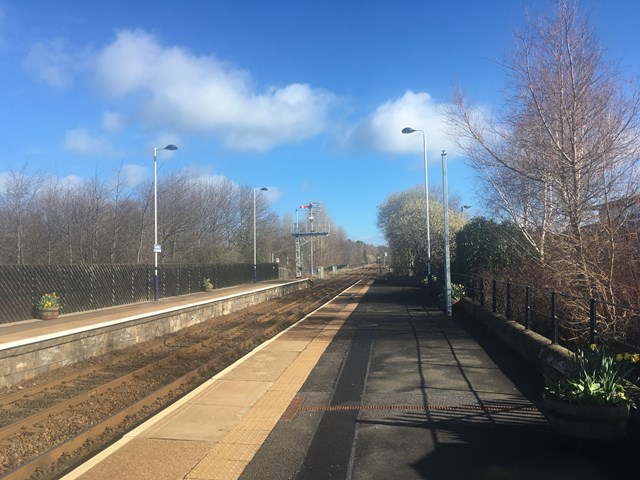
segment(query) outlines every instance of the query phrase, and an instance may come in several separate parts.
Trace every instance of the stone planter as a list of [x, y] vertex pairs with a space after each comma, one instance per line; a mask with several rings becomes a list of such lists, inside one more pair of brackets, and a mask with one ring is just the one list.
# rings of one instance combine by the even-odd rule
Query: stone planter
[[552, 430], [562, 435], [589, 440], [612, 441], [625, 438], [629, 416], [629, 406], [625, 404], [610, 406], [587, 406], [570, 404], [544, 397], [545, 415]]
[[59, 308], [51, 308], [47, 309], [37, 309], [36, 312], [37, 318], [44, 320], [51, 320], [57, 318], [58, 318], [60, 312]]

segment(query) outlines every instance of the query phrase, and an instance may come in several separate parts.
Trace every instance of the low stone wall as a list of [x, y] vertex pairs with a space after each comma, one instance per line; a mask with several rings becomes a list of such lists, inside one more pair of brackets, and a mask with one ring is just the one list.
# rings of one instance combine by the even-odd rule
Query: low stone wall
[[[550, 378], [558, 380], [565, 378], [568, 374], [573, 354], [571, 351], [532, 331], [527, 329], [522, 325], [514, 321], [509, 320], [502, 315], [486, 310], [477, 303], [468, 298], [463, 298], [456, 304], [456, 308], [478, 321], [491, 333], [498, 338], [533, 367], [537, 371]], [[640, 389], [634, 385], [628, 384], [628, 392], [639, 407], [631, 410], [628, 432], [629, 438], [635, 440], [640, 440]]]
[[567, 375], [573, 354], [568, 349], [553, 343], [545, 337], [525, 328], [524, 326], [501, 315], [484, 309], [477, 303], [468, 298], [463, 298], [455, 306], [483, 324], [490, 332], [504, 342], [536, 370], [553, 379], [560, 379]]
[[40, 340], [7, 349], [0, 350], [0, 387], [14, 385], [54, 369], [116, 350], [123, 349], [179, 330], [212, 318], [228, 314], [307, 287], [309, 282], [303, 280], [275, 286], [253, 292], [202, 302], [185, 307], [179, 307], [157, 314], [103, 323], [85, 331], [64, 333], [46, 340]]

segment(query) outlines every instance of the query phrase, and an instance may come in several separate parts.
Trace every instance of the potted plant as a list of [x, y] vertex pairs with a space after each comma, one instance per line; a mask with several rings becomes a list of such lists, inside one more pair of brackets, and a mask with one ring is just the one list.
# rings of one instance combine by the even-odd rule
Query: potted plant
[[51, 293], [47, 293], [41, 296], [35, 307], [37, 317], [44, 320], [56, 319], [59, 315], [61, 304], [61, 300], [59, 295], [55, 292]]
[[207, 277], [203, 279], [202, 284], [202, 290], [205, 291], [213, 291], [214, 287], [209, 277]]
[[580, 348], [576, 354], [570, 374], [564, 380], [554, 381], [547, 378], [544, 397], [545, 415], [553, 431], [572, 437], [596, 440], [616, 440], [625, 437], [630, 408], [633, 404], [625, 389], [625, 384], [631, 371], [628, 363], [617, 361], [614, 355], [592, 344], [587, 348]]

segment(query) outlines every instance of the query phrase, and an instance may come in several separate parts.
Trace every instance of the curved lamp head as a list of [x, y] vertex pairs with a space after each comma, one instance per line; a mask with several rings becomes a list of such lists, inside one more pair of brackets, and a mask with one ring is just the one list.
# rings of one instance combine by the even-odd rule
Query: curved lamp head
[[404, 134], [408, 134], [416, 132], [417, 130], [414, 129], [409, 127], [406, 127], [402, 129], [402, 133]]
[[167, 150], [174, 151], [178, 149], [178, 147], [172, 144], [170, 144], [163, 148], [163, 150]]
[[262, 191], [268, 191], [268, 188], [267, 187], [263, 187], [258, 190]]

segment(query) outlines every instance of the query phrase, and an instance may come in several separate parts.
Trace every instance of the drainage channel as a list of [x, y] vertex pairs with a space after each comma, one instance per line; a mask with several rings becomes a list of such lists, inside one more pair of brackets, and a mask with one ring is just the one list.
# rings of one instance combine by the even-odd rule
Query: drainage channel
[[311, 405], [302, 405], [298, 407], [297, 411], [313, 412], [340, 411], [382, 411], [386, 410], [401, 411], [408, 410], [413, 411], [417, 410], [422, 411], [487, 411], [496, 412], [519, 411], [538, 412], [539, 410], [534, 407], [527, 407], [510, 404], [500, 405], [489, 405], [485, 406], [475, 405], [431, 405], [427, 406], [415, 404], [414, 405], [402, 404], [388, 404], [386, 405], [331, 405], [327, 406]]

